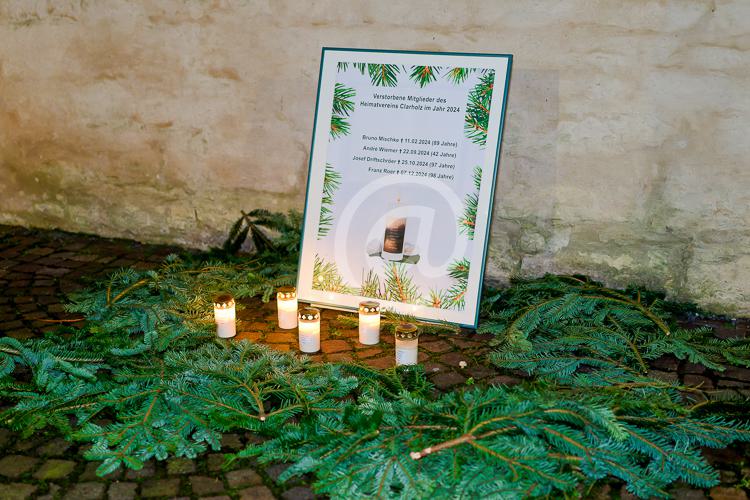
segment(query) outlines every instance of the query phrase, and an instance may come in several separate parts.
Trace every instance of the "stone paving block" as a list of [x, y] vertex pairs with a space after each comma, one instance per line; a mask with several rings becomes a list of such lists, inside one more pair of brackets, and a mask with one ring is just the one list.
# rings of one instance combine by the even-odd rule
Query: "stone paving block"
[[269, 344], [268, 346], [275, 350], [285, 352], [291, 351], [292, 347], [288, 344]]
[[244, 447], [240, 435], [231, 433], [229, 434], [223, 434], [221, 441], [221, 450], [239, 450]]
[[458, 385], [462, 384], [466, 381], [466, 377], [459, 374], [451, 371], [452, 372], [440, 372], [436, 374], [431, 377], [431, 381], [435, 384], [435, 386], [441, 389], [446, 389]]
[[374, 358], [367, 359], [363, 361], [365, 364], [374, 368], [383, 369], [389, 368], [395, 365], [395, 358], [393, 354], [389, 355], [381, 356]]
[[12, 320], [14, 321], [3, 322], [5, 323], [0, 323], [0, 331], [7, 331], [19, 328], [23, 326], [23, 322], [20, 320]]
[[56, 268], [51, 267], [45, 267], [40, 270], [39, 273], [40, 274], [58, 277], [63, 276], [71, 271], [67, 268], [55, 267]]
[[217, 454], [209, 454], [206, 461], [207, 465], [207, 469], [214, 472], [222, 470], [222, 468], [225, 462], [224, 454]]
[[485, 382], [489, 385], [502, 385], [511, 386], [516, 385], [520, 383], [519, 379], [515, 377], [504, 375], [498, 375], [491, 378]]
[[37, 454], [41, 456], [48, 456], [55, 457], [62, 456], [72, 445], [72, 443], [64, 439], [60, 438], [55, 438], [37, 448]]
[[424, 369], [426, 374], [436, 373], [441, 371], [450, 370], [446, 366], [436, 362], [425, 362], [424, 365]]
[[711, 489], [709, 494], [711, 499], [716, 500], [747, 500], [748, 497], [745, 491], [741, 489], [729, 487], [720, 486], [712, 488]]
[[187, 458], [178, 457], [180, 458], [172, 458], [167, 461], [167, 472], [169, 475], [188, 474], [194, 473], [196, 469], [195, 461]]
[[282, 473], [292, 465], [290, 464], [279, 463], [268, 466], [265, 470], [266, 474], [270, 477], [276, 482], [279, 482], [279, 478]]
[[18, 455], [8, 455], [0, 459], [0, 475], [11, 478], [17, 478], [30, 471], [38, 463], [38, 459], [33, 457]]
[[241, 469], [239, 470], [233, 471], [226, 474], [227, 483], [232, 488], [237, 488], [249, 486], [262, 485], [262, 478], [255, 470], [249, 469]]
[[176, 496], [179, 490], [180, 478], [170, 478], [168, 479], [153, 479], [145, 481], [141, 486], [141, 496], [145, 498], [160, 497], [171, 497]]
[[129, 468], [125, 474], [126, 479], [130, 480], [134, 480], [153, 477], [155, 473], [155, 464], [153, 460], [148, 460], [150, 461], [145, 462], [143, 467], [138, 470], [130, 469]]
[[95, 462], [87, 462], [85, 468], [77, 480], [82, 481], [92, 481], [97, 480], [102, 481], [106, 481], [118, 479], [123, 476], [123, 468], [119, 468], [103, 477], [98, 476], [96, 472], [98, 467], [102, 464], [99, 461]]
[[264, 486], [255, 486], [241, 490], [238, 492], [240, 500], [276, 500], [270, 489]]
[[354, 361], [352, 354], [345, 352], [330, 354], [326, 356], [326, 360], [329, 362], [346, 363], [350, 363]]
[[38, 437], [32, 437], [30, 438], [24, 439], [17, 441], [14, 447], [15, 450], [24, 452], [30, 450], [39, 446], [44, 443], [44, 440]]
[[686, 374], [683, 378], [683, 384], [690, 386], [700, 386], [701, 389], [713, 389], [714, 387], [712, 380], [710, 378], [700, 375]]
[[321, 351], [325, 353], [332, 353], [344, 351], [347, 351], [351, 349], [349, 343], [343, 340], [322, 340], [321, 343]]
[[211, 494], [220, 493], [224, 491], [224, 485], [222, 480], [218, 477], [196, 476], [190, 476], [190, 483], [193, 493], [201, 496]]
[[[265, 338], [265, 342], [272, 343], [292, 343], [298, 340], [297, 333], [293, 334], [289, 332], [272, 332], [267, 334]], [[254, 330], [257, 328], [248, 328]]]
[[436, 353], [449, 351], [453, 348], [447, 341], [441, 340], [433, 342], [425, 343], [420, 340], [419, 345], [419, 349], [433, 353]]
[[61, 495], [62, 487], [54, 483], [50, 483], [47, 492], [43, 495], [38, 496], [36, 500], [54, 500], [59, 499]]
[[6, 447], [10, 442], [12, 437], [12, 434], [10, 430], [5, 428], [0, 428], [0, 449], [2, 449]]
[[138, 484], [130, 482], [116, 482], [110, 484], [108, 490], [108, 500], [130, 500], [136, 498]]
[[51, 459], [44, 462], [42, 465], [33, 475], [36, 479], [45, 480], [55, 480], [65, 478], [69, 476], [76, 466], [76, 462], [67, 460]]
[[491, 367], [479, 365], [466, 369], [466, 373], [470, 376], [476, 380], [481, 380], [486, 378], [497, 374], [497, 371]]
[[467, 363], [467, 365], [471, 361], [467, 355], [461, 352], [452, 351], [441, 355], [439, 358], [440, 361], [445, 364], [452, 367], [459, 367], [459, 363], [463, 361]]
[[105, 492], [106, 486], [104, 483], [98, 482], [82, 482], [74, 485], [70, 488], [64, 497], [65, 500], [97, 500], [103, 498]]
[[361, 359], [371, 357], [383, 353], [383, 349], [382, 348], [365, 345], [357, 343], [355, 346], [357, 349], [361, 349], [356, 352], [357, 357]]
[[674, 382], [678, 381], [678, 374], [675, 372], [656, 370], [649, 370], [648, 375], [664, 382]]
[[315, 495], [310, 487], [296, 486], [282, 493], [282, 498], [286, 500], [311, 500], [315, 498]]
[[0, 484], [0, 499], [7, 500], [23, 500], [31, 497], [31, 496], [36, 490], [38, 486], [22, 483], [11, 483], [7, 484]]

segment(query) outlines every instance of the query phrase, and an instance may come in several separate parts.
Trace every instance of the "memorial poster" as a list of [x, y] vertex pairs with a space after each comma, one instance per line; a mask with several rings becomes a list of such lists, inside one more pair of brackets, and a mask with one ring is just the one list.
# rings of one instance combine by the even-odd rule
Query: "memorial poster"
[[508, 55], [384, 51], [332, 48], [323, 50], [309, 171], [298, 286], [299, 300], [330, 307], [355, 309], [361, 300], [376, 299], [382, 308], [428, 320], [440, 320], [476, 327], [512, 56]]

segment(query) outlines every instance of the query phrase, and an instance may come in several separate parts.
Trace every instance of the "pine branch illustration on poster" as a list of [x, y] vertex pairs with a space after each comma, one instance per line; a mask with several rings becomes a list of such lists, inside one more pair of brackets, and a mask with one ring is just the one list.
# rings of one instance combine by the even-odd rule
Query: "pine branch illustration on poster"
[[464, 309], [465, 305], [465, 296], [467, 292], [470, 262], [465, 258], [453, 262], [448, 266], [448, 275], [455, 280], [455, 284], [447, 290], [446, 295], [447, 299], [444, 303], [446, 309]]
[[463, 83], [467, 79], [469, 75], [476, 70], [473, 68], [468, 68], [456, 67], [451, 69], [445, 74], [445, 78], [447, 79], [456, 85]]
[[352, 88], [346, 86], [337, 82], [334, 88], [333, 107], [330, 126], [330, 136], [334, 139], [350, 134], [350, 123], [347, 119], [354, 110], [355, 105], [353, 99], [356, 95], [356, 91]]
[[412, 80], [422, 87], [436, 80], [441, 71], [441, 68], [436, 66], [412, 66], [412, 70], [410, 76], [411, 80]]
[[360, 295], [364, 297], [380, 299], [383, 298], [384, 294], [381, 288], [381, 280], [377, 273], [372, 269], [368, 269], [367, 274], [363, 276], [362, 284], [360, 290]]
[[379, 86], [396, 87], [398, 80], [398, 76], [400, 69], [398, 65], [392, 64], [367, 64], [367, 70], [371, 79], [372, 85]]
[[470, 92], [468, 98], [464, 129], [466, 137], [479, 146], [483, 146], [486, 144], [491, 101], [495, 75], [494, 71], [490, 70], [482, 75], [479, 82]]
[[475, 190], [467, 194], [464, 201], [464, 211], [458, 220], [460, 234], [466, 234], [469, 240], [473, 240], [474, 236], [479, 199], [479, 195], [481, 184], [482, 170], [480, 166], [475, 166], [473, 170], [473, 182]]
[[445, 304], [447, 304], [449, 299], [445, 291], [436, 289], [431, 289], [428, 294], [428, 298], [425, 302], [425, 305], [435, 308], [440, 309], [444, 308]]
[[392, 262], [386, 266], [385, 273], [385, 277], [386, 299], [391, 301], [414, 304], [418, 302], [421, 296], [418, 286], [414, 283], [413, 278], [408, 272], [407, 265], [400, 263]]
[[318, 228], [318, 239], [325, 237], [329, 232], [333, 225], [333, 213], [332, 208], [334, 204], [334, 194], [341, 184], [341, 173], [336, 171], [330, 164], [326, 164], [323, 183], [323, 195], [321, 201], [321, 206], [319, 223]]
[[346, 283], [340, 273], [336, 264], [332, 262], [328, 262], [316, 255], [314, 260], [313, 279], [313, 289], [322, 291], [346, 294], [354, 293], [354, 289]]

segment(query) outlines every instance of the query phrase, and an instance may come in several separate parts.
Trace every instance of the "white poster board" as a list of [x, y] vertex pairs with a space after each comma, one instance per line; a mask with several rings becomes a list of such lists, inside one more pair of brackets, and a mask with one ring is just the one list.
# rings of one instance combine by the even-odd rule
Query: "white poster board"
[[335, 308], [356, 309], [361, 300], [376, 299], [382, 308], [428, 320], [442, 320], [476, 328], [512, 55], [411, 52], [324, 48], [322, 56], [306, 198], [303, 238], [298, 279], [299, 300]]

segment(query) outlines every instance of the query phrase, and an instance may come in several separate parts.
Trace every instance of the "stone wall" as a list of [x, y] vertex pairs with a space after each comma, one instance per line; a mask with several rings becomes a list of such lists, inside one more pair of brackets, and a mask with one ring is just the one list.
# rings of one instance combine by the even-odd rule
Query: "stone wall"
[[750, 89], [750, 1], [471, 1], [207, 1], [189, 0], [139, 1], [6, 0], [0, 4], [0, 222], [71, 230], [204, 247], [219, 242], [240, 210], [262, 207], [278, 210], [302, 207], [321, 46], [335, 46], [514, 53], [514, 65], [491, 239], [489, 277], [501, 281], [513, 274], [536, 275], [547, 272], [586, 272], [616, 285], [637, 281], [720, 311], [750, 315]]

